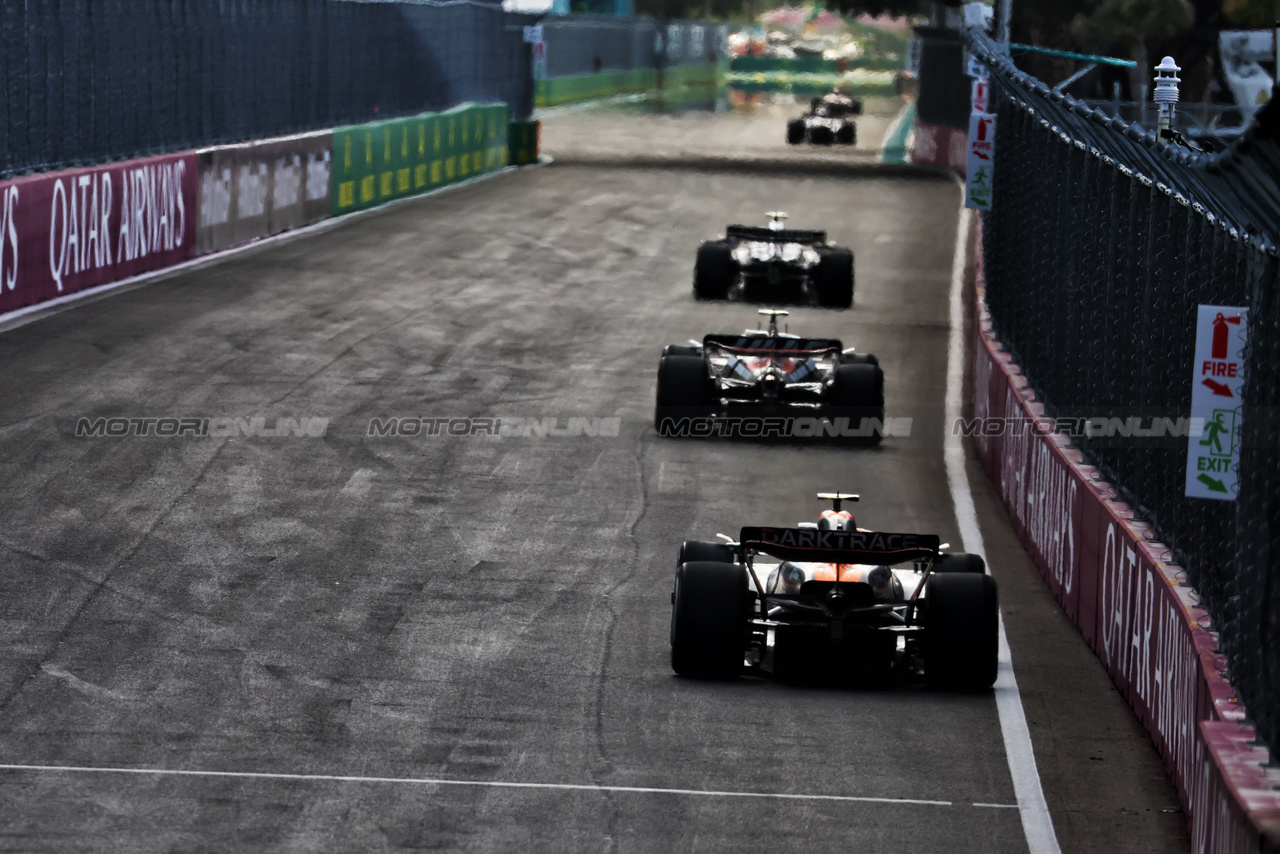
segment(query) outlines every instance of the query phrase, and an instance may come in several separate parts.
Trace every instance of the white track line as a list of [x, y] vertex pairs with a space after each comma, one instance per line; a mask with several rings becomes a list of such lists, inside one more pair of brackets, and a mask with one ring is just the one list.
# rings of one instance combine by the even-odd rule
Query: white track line
[[403, 784], [426, 786], [464, 786], [469, 787], [677, 795], [712, 797], [909, 805], [952, 807], [956, 805], [950, 801], [901, 798], [708, 790], [674, 788], [496, 781], [474, 781], [434, 778], [414, 778], [251, 772], [242, 772], [141, 768], [0, 764], [0, 771], [121, 774], [169, 777], [194, 777], [350, 783]]
[[[950, 489], [964, 551], [985, 556], [985, 550], [965, 466], [965, 452], [962, 440], [953, 428], [962, 415], [965, 366], [964, 283], [971, 215], [961, 202], [950, 289], [950, 321], [945, 409], [944, 457]], [[999, 622], [999, 671], [994, 690], [1007, 759], [1027, 844], [1031, 854], [1061, 854], [1037, 769], [1031, 739], [1014, 672], [1002, 615]]]

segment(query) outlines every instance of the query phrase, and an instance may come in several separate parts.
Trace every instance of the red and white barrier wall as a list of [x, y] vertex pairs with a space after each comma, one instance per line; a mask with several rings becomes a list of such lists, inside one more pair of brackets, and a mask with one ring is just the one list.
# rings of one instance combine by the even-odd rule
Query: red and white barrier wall
[[1131, 511], [1046, 419], [1041, 430], [1030, 424], [1045, 414], [1018, 368], [995, 339], [985, 307], [980, 239], [973, 363], [974, 417], [983, 427], [975, 438], [979, 458], [1004, 502], [1018, 535], [1052, 592], [1102, 662], [1152, 738], [1181, 797], [1196, 852], [1278, 852], [1280, 844], [1280, 773], [1267, 771], [1268, 750], [1254, 745], [1255, 732], [1225, 675], [1226, 661], [1216, 653], [1217, 639], [1195, 593], [1165, 547], [1149, 538], [1149, 527], [1133, 520]]

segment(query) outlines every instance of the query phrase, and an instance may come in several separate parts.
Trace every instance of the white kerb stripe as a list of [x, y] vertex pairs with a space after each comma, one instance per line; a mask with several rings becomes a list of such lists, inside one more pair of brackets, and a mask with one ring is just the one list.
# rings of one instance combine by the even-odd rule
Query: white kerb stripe
[[[964, 445], [954, 428], [962, 414], [964, 375], [964, 278], [971, 219], [961, 200], [950, 289], [950, 321], [944, 427], [944, 456], [949, 485], [964, 551], [985, 556], [985, 550], [966, 470]], [[999, 670], [994, 690], [1008, 764], [1028, 847], [1031, 854], [1061, 854], [1036, 765], [1031, 739], [1014, 672], [1002, 614], [999, 621]]]

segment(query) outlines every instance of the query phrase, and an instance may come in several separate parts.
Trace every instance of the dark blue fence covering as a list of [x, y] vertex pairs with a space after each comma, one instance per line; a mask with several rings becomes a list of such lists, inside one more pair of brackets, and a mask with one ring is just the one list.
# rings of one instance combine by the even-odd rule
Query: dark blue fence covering
[[972, 31], [968, 47], [990, 67], [997, 135], [992, 211], [983, 216], [987, 303], [998, 338], [1013, 353], [1050, 417], [1151, 418], [1189, 416], [1196, 310], [1199, 303], [1249, 308], [1238, 501], [1216, 501], [1184, 497], [1188, 440], [1079, 438], [1078, 447], [1176, 555], [1213, 617], [1235, 683], [1272, 755], [1280, 754], [1280, 97], [1274, 97], [1231, 150], [1214, 154], [1192, 151], [1062, 94], [1021, 71], [987, 36]]
[[517, 120], [532, 111], [531, 56], [521, 34], [527, 16], [506, 15], [498, 4], [477, 0], [442, 2], [348, 2], [329, 0], [0, 0], [0, 176], [271, 136], [443, 109], [465, 102], [507, 102]]

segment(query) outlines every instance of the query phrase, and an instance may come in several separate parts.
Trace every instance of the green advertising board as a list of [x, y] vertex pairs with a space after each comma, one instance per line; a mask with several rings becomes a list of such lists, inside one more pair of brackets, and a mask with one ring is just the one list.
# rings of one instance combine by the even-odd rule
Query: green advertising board
[[445, 112], [420, 115], [335, 129], [332, 169], [332, 214], [337, 216], [443, 187], [508, 165], [508, 141], [507, 108], [505, 104], [463, 105]]

